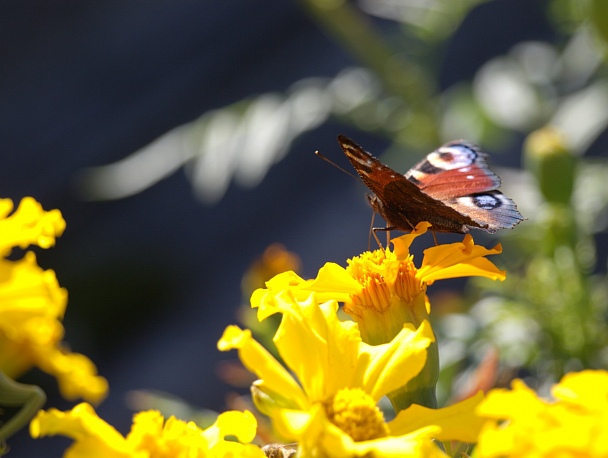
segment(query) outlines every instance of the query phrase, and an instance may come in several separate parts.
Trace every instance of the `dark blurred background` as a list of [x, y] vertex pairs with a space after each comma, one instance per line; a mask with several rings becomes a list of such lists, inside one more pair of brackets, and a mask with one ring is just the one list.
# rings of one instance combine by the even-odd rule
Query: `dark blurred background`
[[[361, 185], [314, 156], [315, 149], [345, 166], [335, 136], [345, 134], [379, 156], [390, 144], [389, 137], [360, 128], [341, 116], [331, 116], [289, 141], [288, 153], [269, 168], [258, 186], [230, 185], [222, 196], [204, 201], [194, 189], [187, 170], [180, 167], [144, 190], [121, 199], [95, 200], [82, 195], [82, 171], [120, 161], [173, 129], [210, 112], [265, 93], [285, 93], [295, 82], [310, 77], [332, 79], [346, 68], [362, 64], [304, 7], [305, 2], [120, 0], [92, 1], [1, 1], [0, 5], [0, 195], [16, 201], [30, 194], [47, 209], [60, 208], [68, 228], [52, 250], [36, 250], [42, 267], [55, 270], [60, 283], [69, 291], [65, 339], [74, 351], [87, 354], [110, 383], [110, 395], [97, 409], [100, 416], [126, 434], [133, 416], [124, 400], [130, 390], [153, 389], [175, 394], [194, 406], [222, 410], [227, 389], [214, 373], [216, 362], [236, 356], [219, 353], [214, 347], [225, 326], [236, 321], [236, 309], [244, 301], [240, 288], [241, 276], [270, 243], [279, 242], [302, 258], [303, 276], [310, 277], [325, 261], [341, 262], [367, 248], [370, 214]], [[523, 0], [500, 0], [480, 4], [468, 12], [449, 39], [437, 44], [430, 54], [442, 92], [473, 77], [483, 64], [525, 40], [552, 41], [560, 38], [545, 14], [546, 3]], [[11, 440], [12, 456], [60, 456], [69, 441], [63, 438], [30, 439], [25, 430]], [[60, 399], [53, 378], [34, 370], [22, 380], [40, 384], [50, 396], [46, 406], [67, 409], [74, 405]], [[516, 133], [492, 163], [519, 167], [523, 133]], [[368, 16], [371, 27], [390, 36], [400, 30], [393, 20]], [[414, 154], [399, 164], [414, 164]], [[225, 153], [220, 148], [212, 153], [220, 157]], [[412, 48], [421, 42], [411, 37]]]

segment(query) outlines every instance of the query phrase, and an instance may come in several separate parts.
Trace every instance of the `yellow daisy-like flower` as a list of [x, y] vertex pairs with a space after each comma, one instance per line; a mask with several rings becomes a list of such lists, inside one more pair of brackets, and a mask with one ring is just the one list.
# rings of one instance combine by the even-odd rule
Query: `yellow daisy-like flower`
[[270, 417], [278, 433], [288, 441], [297, 441], [300, 456], [350, 457], [355, 456], [446, 456], [430, 439], [449, 440], [473, 440], [480, 425], [473, 412], [480, 400], [479, 396], [447, 409], [436, 410], [415, 406], [400, 412], [394, 420], [386, 422], [377, 404], [380, 398], [416, 376], [425, 364], [427, 347], [435, 340], [430, 325], [424, 320], [417, 329], [407, 324], [389, 343], [373, 346], [362, 342], [357, 324], [351, 321], [343, 322], [337, 318], [338, 303], [334, 301], [319, 303], [314, 294], [302, 301], [297, 300], [288, 290], [275, 300], [275, 311], [284, 314], [274, 339], [278, 352], [289, 369], [285, 368], [262, 346], [252, 338], [250, 331], [229, 326], [218, 343], [219, 350], [238, 349], [240, 359], [247, 368], [259, 377], [253, 388], [254, 400], [258, 408]]
[[[363, 341], [375, 345], [389, 342], [403, 327], [405, 322], [417, 327], [428, 318], [431, 309], [426, 294], [427, 286], [437, 280], [469, 276], [481, 276], [496, 280], [505, 280], [505, 272], [498, 269], [486, 256], [500, 253], [502, 249], [500, 244], [490, 250], [476, 244], [468, 233], [462, 242], [436, 246], [425, 250], [421, 266], [417, 269], [409, 249], [415, 238], [425, 233], [431, 225], [426, 222], [420, 222], [412, 233], [393, 239], [394, 251], [387, 248], [364, 253], [347, 261], [348, 267], [344, 268], [334, 263], [326, 263], [320, 270], [316, 279], [304, 280], [293, 272], [286, 272], [276, 276], [266, 283], [266, 288], [255, 290], [251, 299], [252, 307], [258, 307], [258, 318], [262, 320], [276, 312], [278, 302], [288, 293], [298, 300], [304, 300], [314, 292], [318, 302], [332, 299], [344, 303], [344, 310], [358, 323]], [[414, 403], [436, 407], [435, 388], [439, 372], [438, 349], [434, 342], [429, 348], [426, 366], [415, 379], [388, 396], [398, 411]]]
[[[250, 443], [256, 435], [257, 423], [254, 416], [248, 411], [243, 412], [231, 411], [219, 415], [215, 423], [204, 431], [192, 422], [185, 422], [172, 417], [166, 420], [158, 411], [145, 411], [135, 415], [130, 433], [125, 438], [110, 425], [98, 417], [93, 408], [88, 403], [81, 403], [68, 412], [62, 412], [55, 409], [40, 411], [30, 424], [30, 432], [33, 438], [54, 435], [65, 435], [76, 440], [63, 455], [67, 458], [180, 458], [227, 457], [264, 458], [264, 454], [260, 448]], [[226, 436], [232, 436], [240, 442], [226, 440]]]
[[45, 248], [53, 246], [56, 238], [61, 235], [66, 225], [59, 210], [44, 211], [39, 203], [27, 196], [12, 215], [13, 205], [11, 199], [0, 199], [0, 370], [14, 379], [35, 365], [57, 378], [62, 395], [70, 400], [80, 397], [97, 403], [106, 395], [108, 388], [106, 379], [98, 376], [94, 365], [86, 356], [68, 352], [60, 343], [65, 332], [61, 323], [67, 303], [67, 291], [59, 286], [53, 270], [43, 270], [38, 266], [34, 252], [27, 252], [22, 259], [15, 261], [6, 259], [13, 247], [26, 248], [33, 244]]
[[276, 276], [266, 284], [266, 288], [256, 290], [251, 299], [252, 307], [258, 307], [258, 319], [263, 319], [274, 312], [276, 298], [288, 291], [301, 301], [314, 292], [319, 302], [332, 299], [344, 303], [344, 311], [357, 321], [364, 341], [371, 344], [387, 343], [400, 331], [404, 323], [411, 323], [416, 327], [428, 317], [429, 305], [426, 296], [426, 287], [437, 280], [470, 276], [480, 276], [503, 281], [507, 274], [499, 269], [485, 256], [502, 253], [500, 243], [490, 250], [475, 244], [473, 239], [468, 233], [461, 242], [426, 248], [420, 269], [416, 267], [409, 249], [415, 238], [425, 233], [431, 224], [421, 221], [413, 232], [392, 240], [394, 251], [388, 248], [371, 251], [348, 260], [348, 267], [344, 268], [334, 263], [327, 263], [320, 270], [316, 279], [304, 280], [291, 271]]
[[475, 456], [486, 458], [497, 457], [608, 457], [608, 371], [587, 371], [566, 374], [552, 390], [553, 403], [538, 398], [535, 393], [520, 380], [512, 381], [512, 390], [496, 389], [489, 392], [486, 399], [478, 406], [478, 415], [489, 419], [480, 434]]

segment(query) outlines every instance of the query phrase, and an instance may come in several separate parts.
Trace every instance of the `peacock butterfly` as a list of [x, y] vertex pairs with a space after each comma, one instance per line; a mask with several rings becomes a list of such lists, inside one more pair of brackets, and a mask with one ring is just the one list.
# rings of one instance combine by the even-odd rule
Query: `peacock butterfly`
[[361, 178], [374, 194], [368, 196], [371, 207], [387, 221], [387, 230], [398, 229], [409, 232], [421, 221], [431, 222], [433, 231], [442, 232], [465, 233], [474, 227], [492, 233], [500, 229], [511, 228], [525, 219], [519, 212], [514, 202], [496, 189], [501, 185], [500, 178], [490, 170], [486, 162], [487, 155], [476, 146], [463, 140], [449, 142], [429, 154], [420, 162], [403, 175], [388, 167], [347, 137], [339, 135], [338, 140], [347, 157]]

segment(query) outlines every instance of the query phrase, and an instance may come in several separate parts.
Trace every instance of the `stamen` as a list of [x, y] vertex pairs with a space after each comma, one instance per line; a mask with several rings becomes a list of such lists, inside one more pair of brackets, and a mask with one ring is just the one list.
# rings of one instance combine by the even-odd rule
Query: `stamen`
[[388, 436], [389, 431], [382, 413], [372, 398], [359, 388], [345, 388], [337, 392], [334, 398], [328, 401], [325, 406], [326, 413], [330, 421], [341, 429], [355, 441], [357, 442], [382, 438]]

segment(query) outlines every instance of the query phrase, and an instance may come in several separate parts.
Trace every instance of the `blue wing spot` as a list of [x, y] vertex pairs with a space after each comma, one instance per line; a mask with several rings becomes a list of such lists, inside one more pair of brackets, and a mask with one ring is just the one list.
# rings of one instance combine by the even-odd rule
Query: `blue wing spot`
[[473, 201], [476, 206], [482, 209], [487, 210], [491, 210], [499, 207], [502, 205], [502, 201], [491, 195], [485, 194], [481, 194], [473, 196]]

